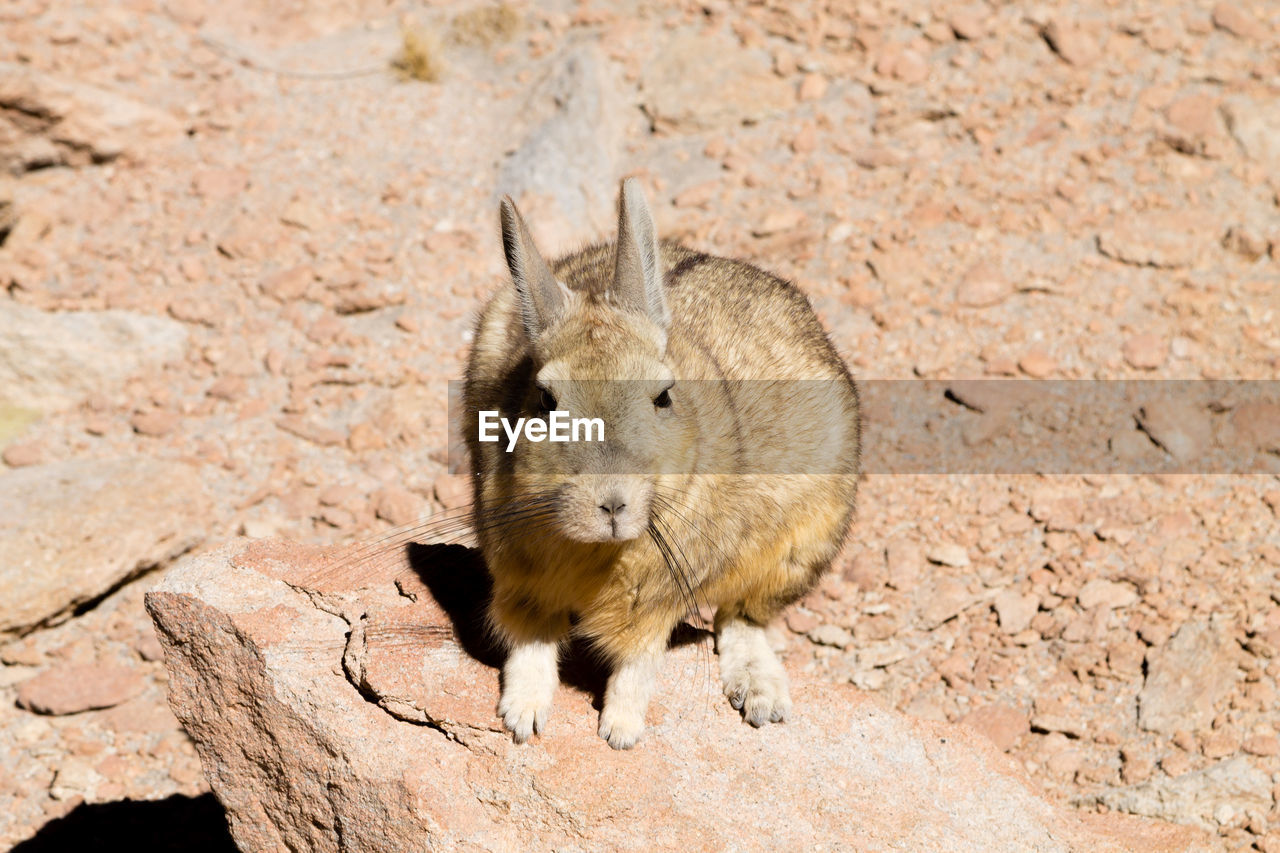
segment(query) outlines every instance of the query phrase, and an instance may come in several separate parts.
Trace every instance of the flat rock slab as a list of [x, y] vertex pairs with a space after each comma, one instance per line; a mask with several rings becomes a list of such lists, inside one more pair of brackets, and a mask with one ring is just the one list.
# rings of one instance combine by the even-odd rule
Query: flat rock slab
[[517, 747], [497, 724], [497, 662], [473, 622], [487, 584], [475, 553], [455, 546], [424, 546], [396, 579], [329, 572], [320, 553], [284, 544], [256, 545], [242, 552], [236, 546], [186, 559], [146, 599], [165, 651], [172, 707], [196, 743], [209, 781], [228, 812], [235, 841], [245, 850], [456, 849], [712, 849], [1185, 850], [1206, 846], [1197, 831], [1126, 816], [1081, 815], [1047, 803], [1016, 767], [981, 735], [960, 727], [912, 720], [850, 687], [797, 682], [795, 720], [754, 730], [719, 696], [710, 648], [694, 638], [672, 650], [648, 718], [651, 730], [635, 751], [614, 752], [597, 735], [590, 688], [591, 677], [568, 666], [547, 734]]
[[71, 614], [76, 607], [101, 596], [136, 574], [169, 561], [201, 542], [209, 505], [197, 469], [187, 464], [143, 458], [124, 458], [112, 460], [75, 460], [15, 469], [0, 474], [0, 617], [0, 636], [58, 622]]
[[56, 666], [18, 686], [17, 706], [38, 713], [52, 715], [63, 715], [113, 707], [141, 693], [147, 684], [139, 672], [126, 666], [111, 664], [94, 665], [93, 664]]

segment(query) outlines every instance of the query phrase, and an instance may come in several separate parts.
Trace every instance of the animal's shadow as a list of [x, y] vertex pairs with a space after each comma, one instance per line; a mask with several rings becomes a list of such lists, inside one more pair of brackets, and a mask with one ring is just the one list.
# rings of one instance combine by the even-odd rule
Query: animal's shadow
[[[492, 593], [492, 580], [480, 550], [453, 544], [430, 544], [410, 543], [406, 548], [407, 561], [451, 621], [455, 637], [463, 650], [475, 660], [500, 671], [506, 657], [506, 651], [494, 636], [487, 623], [486, 612]], [[559, 672], [561, 682], [591, 696], [593, 707], [598, 711], [602, 707], [604, 691], [610, 671], [607, 662], [580, 636], [572, 634], [561, 654]], [[710, 633], [682, 621], [674, 630], [668, 646], [673, 647], [705, 641]]]
[[94, 804], [83, 803], [64, 816], [46, 823], [35, 836], [12, 847], [13, 853], [59, 853], [82, 850], [134, 850], [161, 853], [236, 853], [237, 849], [229, 832], [223, 808], [212, 793], [194, 797], [175, 795], [159, 801], [139, 801], [125, 800]]

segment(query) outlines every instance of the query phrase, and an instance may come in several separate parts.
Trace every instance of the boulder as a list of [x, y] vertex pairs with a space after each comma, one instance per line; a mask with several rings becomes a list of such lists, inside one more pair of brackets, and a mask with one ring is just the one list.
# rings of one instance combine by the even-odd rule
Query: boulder
[[181, 323], [166, 317], [153, 316], [122, 310], [71, 312], [48, 312], [14, 302], [6, 302], [0, 310], [0, 402], [40, 410], [67, 408], [94, 392], [109, 394], [119, 389], [131, 376], [181, 358], [187, 347], [187, 331]]
[[79, 606], [100, 597], [130, 578], [172, 560], [202, 540], [209, 506], [197, 469], [185, 464], [145, 458], [127, 458], [111, 460], [73, 460], [14, 469], [0, 475], [0, 624], [0, 637], [66, 619]]
[[513, 744], [495, 715], [501, 654], [488, 643], [479, 620], [488, 583], [476, 552], [457, 546], [414, 546], [388, 571], [383, 554], [333, 556], [287, 544], [262, 542], [188, 558], [146, 596], [169, 670], [170, 704], [196, 744], [209, 782], [226, 808], [235, 842], [245, 850], [560, 849], [710, 849], [1185, 850], [1208, 846], [1197, 831], [1120, 815], [1081, 815], [1050, 804], [987, 738], [969, 728], [910, 719], [849, 686], [795, 682], [793, 720], [755, 730], [720, 696], [708, 639], [692, 629], [677, 633], [648, 717], [647, 737], [631, 752], [616, 752], [597, 736], [594, 706], [604, 676], [571, 650], [547, 732], [523, 747]]

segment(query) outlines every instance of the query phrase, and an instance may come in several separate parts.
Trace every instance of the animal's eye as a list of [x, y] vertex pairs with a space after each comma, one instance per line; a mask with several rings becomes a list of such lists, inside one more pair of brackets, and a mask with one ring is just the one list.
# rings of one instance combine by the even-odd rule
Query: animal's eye
[[664, 409], [671, 407], [672, 401], [669, 393], [669, 389], [664, 389], [658, 396], [654, 398], [654, 403], [655, 407]]
[[553, 394], [545, 388], [541, 390], [540, 404], [543, 410], [549, 412], [557, 410], [557, 401]]

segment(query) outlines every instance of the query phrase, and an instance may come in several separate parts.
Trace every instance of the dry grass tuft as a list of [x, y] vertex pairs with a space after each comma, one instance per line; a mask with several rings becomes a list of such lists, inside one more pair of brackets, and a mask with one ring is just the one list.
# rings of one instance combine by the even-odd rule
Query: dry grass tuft
[[438, 82], [443, 75], [446, 67], [443, 55], [443, 45], [438, 35], [432, 30], [406, 23], [402, 27], [402, 44], [401, 51], [392, 62], [392, 66], [403, 79], [427, 82]]

